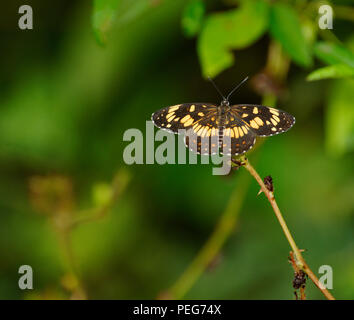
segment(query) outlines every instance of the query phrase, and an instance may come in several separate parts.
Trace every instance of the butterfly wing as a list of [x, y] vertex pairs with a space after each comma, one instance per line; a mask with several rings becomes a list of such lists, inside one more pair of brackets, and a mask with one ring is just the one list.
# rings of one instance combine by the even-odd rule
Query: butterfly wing
[[229, 112], [226, 116], [225, 122], [225, 126], [221, 127], [217, 126], [217, 118], [213, 115], [208, 116], [200, 120], [197, 126], [193, 126], [191, 129], [191, 134], [187, 134], [185, 138], [185, 144], [189, 149], [198, 154], [207, 155], [220, 153], [226, 155], [240, 155], [252, 148], [256, 140], [256, 135], [249, 127], [249, 126]]
[[187, 130], [193, 128], [201, 120], [206, 117], [210, 117], [217, 112], [217, 106], [207, 103], [187, 103], [179, 105], [171, 106], [159, 110], [152, 114], [152, 120], [155, 125], [161, 129], [165, 129], [174, 133], [178, 133], [178, 130], [183, 129]]
[[217, 113], [218, 112], [214, 111], [200, 119], [193, 125], [187, 130], [184, 141], [186, 146], [195, 153], [205, 155], [217, 154], [219, 151], [218, 139], [219, 135], [219, 131], [217, 123]]
[[248, 125], [255, 134], [259, 136], [270, 136], [284, 132], [288, 131], [295, 123], [295, 118], [287, 112], [277, 109], [269, 107], [257, 105], [249, 105], [245, 104], [243, 105], [235, 105], [231, 106], [231, 113]]
[[222, 140], [222, 147], [220, 144], [220, 152], [225, 155], [239, 155], [244, 153], [251, 149], [255, 143], [256, 139], [256, 135], [247, 124], [237, 117], [230, 111], [226, 116], [225, 126], [221, 132]]

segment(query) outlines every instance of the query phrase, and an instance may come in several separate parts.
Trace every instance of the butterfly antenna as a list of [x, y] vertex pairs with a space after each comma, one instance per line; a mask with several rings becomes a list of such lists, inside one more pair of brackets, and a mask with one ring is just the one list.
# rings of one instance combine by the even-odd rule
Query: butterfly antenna
[[248, 80], [249, 77], [247, 76], [244, 80], [240, 81], [242, 82], [238, 84], [229, 94], [226, 99], [226, 100], [230, 100], [229, 99], [234, 92], [244, 83]]
[[218, 92], [223, 99], [224, 100], [226, 100], [224, 96], [217, 86], [216, 85], [214, 81], [213, 82], [212, 78], [208, 77], [208, 80], [212, 83], [214, 87]]

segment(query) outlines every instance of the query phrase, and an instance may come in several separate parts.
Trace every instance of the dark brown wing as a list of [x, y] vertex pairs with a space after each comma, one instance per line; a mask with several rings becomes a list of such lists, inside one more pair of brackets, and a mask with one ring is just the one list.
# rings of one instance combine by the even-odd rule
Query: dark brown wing
[[159, 110], [152, 114], [152, 120], [155, 125], [160, 128], [176, 133], [181, 129], [185, 129], [187, 130], [191, 128], [204, 118], [206, 117], [210, 117], [217, 112], [217, 106], [207, 103], [187, 103], [179, 105], [171, 106]]
[[255, 134], [259, 136], [270, 136], [284, 132], [288, 131], [295, 123], [295, 118], [287, 112], [277, 109], [265, 106], [244, 104], [245, 105], [235, 105], [231, 106], [231, 113], [248, 125]]
[[242, 154], [251, 149], [255, 142], [256, 134], [241, 120], [229, 113], [226, 116], [225, 126], [220, 128], [216, 123], [216, 116], [211, 116], [207, 117], [198, 122], [197, 126], [193, 126], [189, 131], [185, 138], [185, 143], [188, 148], [194, 152], [203, 155], [220, 153], [226, 155], [237, 155]]
[[220, 153], [227, 155], [239, 155], [244, 153], [251, 149], [255, 143], [256, 139], [256, 134], [251, 130], [249, 126], [237, 117], [231, 112], [228, 112], [226, 116], [225, 127], [222, 134], [223, 138], [222, 149], [220, 145]]
[[204, 155], [217, 154], [219, 151], [218, 139], [219, 133], [218, 127], [216, 123], [217, 117], [216, 112], [213, 112], [198, 121], [191, 127], [187, 131], [185, 137], [185, 144], [192, 152]]

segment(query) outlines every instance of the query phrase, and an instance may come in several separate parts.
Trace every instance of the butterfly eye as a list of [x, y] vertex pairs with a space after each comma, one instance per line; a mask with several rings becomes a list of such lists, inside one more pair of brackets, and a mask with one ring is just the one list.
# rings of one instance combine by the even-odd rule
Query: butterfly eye
[[224, 106], [229, 106], [230, 105], [228, 100], [224, 99], [226, 100], [223, 100], [221, 104]]

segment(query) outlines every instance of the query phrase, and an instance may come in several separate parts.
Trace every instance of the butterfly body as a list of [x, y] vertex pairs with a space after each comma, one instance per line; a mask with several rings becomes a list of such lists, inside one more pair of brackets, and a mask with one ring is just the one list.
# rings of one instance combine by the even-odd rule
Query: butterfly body
[[219, 153], [230, 155], [237, 155], [242, 154], [251, 149], [255, 142], [257, 136], [270, 136], [284, 132], [290, 129], [295, 122], [295, 118], [284, 111], [269, 107], [258, 105], [243, 104], [235, 105], [230, 105], [228, 100], [224, 99], [219, 106], [208, 103], [188, 103], [167, 107], [159, 110], [152, 115], [152, 120], [157, 127], [176, 133], [181, 133], [181, 130], [185, 130], [190, 133], [185, 135], [185, 145], [195, 153], [204, 154], [214, 154]]

